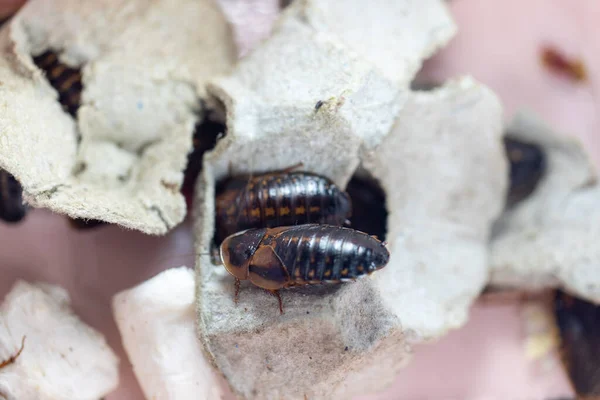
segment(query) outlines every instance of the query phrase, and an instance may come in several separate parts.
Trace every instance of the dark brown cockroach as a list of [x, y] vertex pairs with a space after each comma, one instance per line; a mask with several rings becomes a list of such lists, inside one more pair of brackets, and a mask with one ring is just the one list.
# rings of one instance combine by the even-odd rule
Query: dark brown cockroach
[[188, 206], [188, 210], [191, 209], [193, 193], [196, 179], [202, 169], [203, 157], [206, 152], [214, 148], [218, 140], [226, 135], [226, 126], [219, 122], [214, 121], [206, 117], [202, 122], [196, 125], [193, 135], [193, 150], [188, 156], [188, 160], [184, 175], [184, 180], [181, 191], [185, 197]]
[[226, 237], [243, 230], [254, 228], [268, 228], [315, 223], [334, 225], [344, 225], [351, 214], [351, 201], [348, 195], [327, 178], [308, 172], [289, 172], [293, 167], [286, 170], [268, 173], [255, 176], [237, 176], [226, 180], [217, 187], [216, 210], [216, 243], [220, 244]]
[[280, 310], [283, 314], [282, 302], [278, 290], [290, 287], [326, 283], [337, 283], [362, 277], [382, 268], [388, 263], [390, 255], [384, 243], [365, 233], [345, 227], [315, 224], [305, 224], [293, 226], [271, 228], [251, 229], [234, 234], [226, 238], [221, 245], [220, 250], [221, 259], [228, 272], [236, 278], [236, 302], [241, 280], [250, 280], [253, 284], [278, 296]]
[[65, 110], [75, 118], [79, 107], [82, 88], [81, 78], [82, 78], [80, 70], [66, 66], [59, 61], [57, 54], [51, 51], [46, 52], [33, 58], [35, 64], [46, 73], [46, 77], [53, 88], [57, 90], [59, 97], [59, 101]]
[[0, 369], [1, 369], [10, 365], [14, 363], [21, 354], [24, 349], [25, 341], [27, 336], [23, 336], [20, 349], [13, 355], [6, 359], [7, 360], [0, 361]]
[[557, 290], [555, 301], [555, 315], [561, 338], [561, 355], [572, 385], [579, 398], [592, 399], [600, 399], [600, 307]]
[[6, 222], [13, 223], [21, 221], [25, 216], [27, 212], [27, 206], [23, 204], [22, 188], [19, 182], [10, 174], [7, 171], [0, 169], [0, 219]]
[[546, 170], [546, 156], [540, 147], [511, 138], [505, 137], [504, 139], [505, 151], [510, 164], [510, 185], [507, 197], [506, 206], [509, 208], [528, 197], [536, 188]]

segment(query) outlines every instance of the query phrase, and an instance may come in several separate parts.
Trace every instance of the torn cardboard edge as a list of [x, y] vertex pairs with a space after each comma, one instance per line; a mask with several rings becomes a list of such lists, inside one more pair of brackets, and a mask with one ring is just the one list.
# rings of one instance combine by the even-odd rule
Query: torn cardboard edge
[[[0, 76], [4, 84], [0, 91], [0, 102], [4, 103], [4, 111], [0, 117], [0, 166], [16, 176], [22, 184], [26, 201], [37, 207], [44, 207], [77, 218], [101, 220], [152, 234], [164, 234], [184, 219], [185, 201], [179, 191], [195, 124], [202, 113], [198, 99], [204, 96], [204, 82], [214, 75], [228, 71], [236, 57], [231, 30], [216, 3], [210, 0], [200, 2], [183, 0], [175, 4], [165, 1], [149, 6], [141, 1], [130, 2], [121, 12], [119, 5], [108, 2], [83, 6], [74, 3], [30, 2], [2, 29], [0, 36], [5, 56], [0, 64]], [[33, 63], [31, 57], [49, 48], [58, 51], [59, 59], [69, 65], [83, 65], [83, 97], [77, 123], [60, 109], [56, 93]], [[160, 47], [166, 37], [175, 41], [171, 47]], [[88, 157], [100, 151], [105, 157]], [[115, 28], [106, 32], [107, 25]], [[197, 24], [204, 19], [210, 23]]]
[[557, 133], [529, 112], [521, 110], [507, 128], [515, 138], [540, 146], [547, 156], [547, 169], [534, 192], [514, 208], [504, 213], [496, 223], [494, 236], [491, 243], [491, 283], [496, 286], [533, 288], [561, 287], [593, 302], [600, 302], [600, 275], [596, 272], [600, 257], [595, 242], [600, 233], [594, 223], [600, 215], [599, 199], [600, 195], [595, 168], [580, 141], [567, 135]]

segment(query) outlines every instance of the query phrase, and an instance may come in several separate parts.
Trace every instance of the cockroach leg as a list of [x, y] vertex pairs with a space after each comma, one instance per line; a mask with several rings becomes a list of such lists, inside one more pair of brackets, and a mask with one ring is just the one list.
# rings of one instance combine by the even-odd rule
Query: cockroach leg
[[279, 305], [280, 313], [281, 314], [283, 314], [284, 313], [283, 309], [283, 305], [281, 296], [279, 292], [279, 290], [267, 290], [269, 293], [276, 297], [277, 297]]
[[238, 304], [239, 300], [240, 281], [240, 280], [236, 278], [235, 281], [235, 290], [234, 301], [236, 305]]
[[281, 171], [283, 173], [289, 173], [299, 168], [303, 167], [303, 162], [299, 162], [299, 163], [293, 165], [286, 168]]
[[26, 336], [23, 336], [21, 346], [17, 353], [13, 355], [7, 359], [1, 362], [0, 363], [0, 369], [1, 369], [14, 363], [20, 355], [24, 349], [24, 347]]

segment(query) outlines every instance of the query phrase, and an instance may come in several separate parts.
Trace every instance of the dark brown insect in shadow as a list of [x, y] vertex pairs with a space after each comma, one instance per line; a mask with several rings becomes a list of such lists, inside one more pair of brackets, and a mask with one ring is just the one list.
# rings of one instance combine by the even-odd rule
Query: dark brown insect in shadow
[[216, 209], [216, 230], [215, 241], [217, 245], [230, 235], [243, 230], [254, 228], [269, 228], [314, 223], [334, 225], [343, 225], [351, 215], [352, 207], [350, 197], [327, 178], [308, 172], [292, 172], [298, 165], [285, 170], [252, 176], [245, 175], [228, 178], [217, 186]]
[[226, 135], [226, 126], [218, 121], [215, 121], [207, 117], [201, 122], [196, 125], [193, 135], [193, 150], [188, 156], [188, 161], [184, 175], [184, 180], [181, 191], [185, 197], [189, 209], [191, 209], [194, 189], [196, 180], [202, 168], [203, 162], [203, 157], [206, 152], [212, 150], [220, 139]]
[[27, 336], [23, 336], [20, 349], [14, 354], [5, 360], [0, 362], [0, 369], [1, 369], [10, 365], [14, 363], [21, 354], [24, 349], [25, 341]]
[[20, 184], [13, 175], [4, 170], [0, 169], [0, 219], [9, 223], [16, 223], [21, 221], [26, 216], [27, 210], [27, 206], [23, 203], [22, 188]]
[[545, 154], [540, 147], [533, 144], [520, 141], [509, 137], [504, 138], [505, 151], [510, 164], [510, 185], [505, 207], [510, 208], [531, 195], [538, 186], [546, 170], [547, 163]]
[[561, 338], [561, 354], [571, 382], [579, 398], [594, 399], [600, 398], [600, 307], [557, 290], [555, 298], [555, 314]]
[[354, 229], [376, 236], [379, 240], [384, 241], [386, 237], [388, 213], [386, 207], [386, 196], [384, 191], [375, 178], [371, 177], [366, 173], [362, 173], [353, 175], [346, 188], [346, 191], [351, 198], [352, 206], [352, 214], [350, 218], [350, 226]]
[[256, 286], [266, 290], [277, 296], [281, 314], [284, 308], [278, 290], [291, 287], [327, 283], [337, 283], [354, 280], [387, 266], [390, 256], [385, 244], [368, 234], [344, 227], [319, 224], [305, 224], [301, 225], [272, 228], [251, 229], [237, 233], [226, 238], [220, 246], [221, 259], [228, 272], [235, 277], [235, 299], [237, 304], [240, 280], [248, 280]]
[[81, 80], [82, 77], [80, 69], [70, 67], [60, 62], [56, 53], [49, 51], [33, 58], [34, 63], [45, 72], [46, 77], [51, 85], [58, 93], [60, 102], [64, 110], [74, 117], [76, 117], [77, 111], [80, 105], [81, 92], [83, 88]]

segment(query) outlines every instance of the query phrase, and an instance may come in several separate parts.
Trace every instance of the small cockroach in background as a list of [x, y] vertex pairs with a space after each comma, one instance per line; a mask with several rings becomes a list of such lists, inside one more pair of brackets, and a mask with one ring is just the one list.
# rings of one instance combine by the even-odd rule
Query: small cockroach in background
[[574, 389], [580, 399], [600, 399], [600, 307], [557, 290], [554, 305], [557, 324], [560, 332], [561, 342], [561, 356]]
[[554, 48], [549, 46], [543, 46], [541, 53], [541, 62], [546, 68], [553, 72], [567, 77], [574, 81], [581, 82], [587, 80], [587, 72], [583, 61], [576, 59], [569, 59]]
[[21, 354], [24, 349], [25, 341], [27, 336], [23, 336], [20, 349], [13, 355], [6, 359], [7, 360], [0, 361], [0, 369], [1, 369], [10, 365], [14, 363]]
[[81, 93], [83, 88], [81, 81], [82, 76], [79, 69], [69, 67], [59, 61], [57, 54], [51, 51], [46, 52], [33, 58], [34, 63], [45, 72], [46, 77], [53, 88], [58, 92], [59, 100], [65, 111], [75, 118], [80, 104]]
[[204, 154], [214, 148], [218, 140], [226, 135], [226, 126], [219, 122], [213, 120], [207, 117], [200, 123], [196, 125], [193, 135], [193, 150], [188, 156], [188, 160], [184, 175], [184, 180], [181, 191], [185, 198], [189, 210], [192, 206], [192, 199], [196, 180], [202, 168]]
[[545, 172], [547, 163], [545, 155], [541, 148], [533, 144], [523, 142], [509, 137], [504, 137], [505, 152], [510, 164], [510, 184], [506, 202], [507, 208], [510, 208], [530, 195], [537, 187]]
[[23, 203], [22, 188], [20, 184], [13, 175], [4, 170], [0, 169], [0, 219], [9, 223], [16, 223], [21, 221], [26, 216], [27, 210], [27, 206]]
[[234, 234], [226, 238], [221, 245], [220, 254], [223, 264], [229, 273], [235, 277], [235, 298], [237, 303], [240, 281], [248, 280], [256, 286], [266, 290], [277, 296], [281, 313], [283, 313], [282, 301], [278, 291], [285, 288], [326, 283], [338, 283], [355, 279], [369, 274], [386, 266], [389, 260], [390, 255], [384, 243], [369, 235], [346, 227], [315, 224], [300, 225], [272, 228], [251, 229]]
[[327, 178], [308, 172], [290, 172], [299, 166], [294, 166], [282, 171], [272, 172], [255, 176], [236, 176], [225, 180], [217, 186], [216, 209], [216, 243], [220, 244], [226, 237], [243, 230], [254, 228], [268, 228], [315, 223], [334, 225], [343, 225], [351, 215], [351, 198]]

